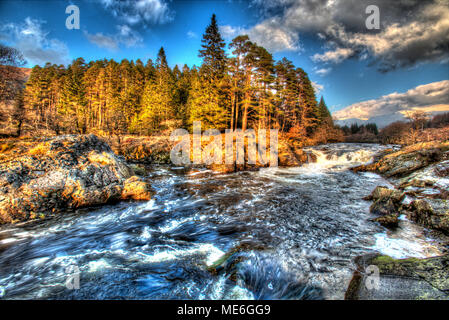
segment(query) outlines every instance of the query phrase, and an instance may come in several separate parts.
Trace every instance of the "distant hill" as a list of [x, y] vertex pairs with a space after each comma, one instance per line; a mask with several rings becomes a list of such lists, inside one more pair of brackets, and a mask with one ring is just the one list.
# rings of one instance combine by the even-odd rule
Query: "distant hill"
[[353, 124], [362, 125], [369, 123], [374, 123], [379, 127], [377, 128], [382, 128], [388, 125], [393, 122], [398, 121], [407, 121], [407, 119], [400, 113], [396, 113], [394, 114], [390, 114], [373, 117], [369, 118], [368, 120], [364, 120], [356, 118], [353, 118], [341, 120], [334, 120], [334, 123], [339, 125], [341, 126], [345, 126], [345, 125], [349, 126]]

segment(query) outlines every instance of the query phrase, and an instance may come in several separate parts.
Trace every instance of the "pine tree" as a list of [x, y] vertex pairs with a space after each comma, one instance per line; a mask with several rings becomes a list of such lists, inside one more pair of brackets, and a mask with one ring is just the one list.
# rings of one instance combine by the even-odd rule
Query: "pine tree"
[[142, 130], [149, 133], [157, 129], [160, 131], [173, 125], [168, 122], [174, 119], [176, 113], [174, 100], [175, 94], [175, 86], [172, 73], [168, 65], [164, 49], [161, 46], [156, 62], [155, 76], [154, 80], [149, 79], [145, 86], [142, 97], [142, 110], [140, 114], [136, 115], [132, 121], [131, 127], [133, 132]]
[[322, 96], [318, 105], [318, 119], [320, 124], [324, 124], [325, 123], [329, 124], [333, 126], [333, 122], [331, 114], [328, 109], [324, 101], [324, 99]]
[[[124, 59], [119, 64], [113, 60], [102, 60], [86, 63], [80, 57], [67, 67], [47, 64], [43, 67], [35, 66], [25, 87], [23, 104], [17, 95], [17, 110], [27, 110], [25, 118], [35, 129], [50, 129], [57, 133], [61, 131], [82, 133], [96, 131], [112, 134], [134, 133], [151, 134], [165, 129], [191, 125], [193, 121], [203, 121], [203, 129], [216, 128], [220, 129], [277, 128], [299, 139], [312, 139], [316, 136], [324, 137], [327, 128], [333, 127], [331, 116], [323, 98], [317, 103], [314, 90], [306, 72], [285, 58], [275, 64], [272, 55], [264, 48], [250, 41], [248, 35], [241, 35], [232, 40], [228, 47], [233, 51], [229, 59], [224, 50], [225, 44], [219, 32], [216, 16], [213, 15], [203, 37], [199, 56], [204, 59], [200, 67], [169, 67], [164, 48], [159, 49], [155, 65], [150, 58], [145, 65], [139, 59], [135, 62]], [[374, 128], [365, 128], [375, 132]]]
[[210, 128], [225, 129], [228, 123], [229, 115], [227, 108], [229, 104], [226, 86], [227, 85], [225, 75], [227, 61], [224, 49], [225, 44], [219, 32], [215, 14], [211, 17], [211, 23], [207, 28], [202, 40], [202, 49], [199, 56], [203, 58], [203, 63], [200, 69], [199, 77], [192, 80], [192, 87], [189, 94], [188, 109], [190, 113], [189, 122], [198, 121], [204, 122], [203, 128]]
[[87, 112], [86, 107], [87, 103], [85, 93], [85, 87], [83, 81], [83, 77], [86, 67], [84, 59], [78, 58], [69, 66], [64, 78], [64, 84], [60, 107], [60, 111], [64, 118], [64, 127], [71, 128], [75, 123], [76, 131], [79, 133], [87, 133]]
[[305, 131], [309, 136], [318, 125], [318, 108], [315, 93], [311, 82], [306, 72], [302, 68], [297, 68], [296, 71], [299, 83], [299, 97], [298, 97], [300, 106], [299, 117], [300, 126], [305, 129]]
[[206, 79], [212, 81], [217, 79], [221, 79], [224, 75], [226, 69], [226, 65], [227, 61], [225, 51], [224, 52], [225, 43], [220, 34], [215, 14], [212, 15], [212, 16], [210, 25], [206, 29], [206, 31], [202, 39], [202, 50], [200, 50], [199, 57], [203, 59], [202, 69], [201, 67], [202, 72], [206, 74]]

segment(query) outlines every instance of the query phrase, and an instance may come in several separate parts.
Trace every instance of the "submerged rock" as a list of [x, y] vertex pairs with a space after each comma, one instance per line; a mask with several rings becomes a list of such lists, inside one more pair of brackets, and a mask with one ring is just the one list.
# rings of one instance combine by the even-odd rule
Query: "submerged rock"
[[431, 258], [421, 259], [413, 258], [396, 260], [388, 256], [384, 256], [375, 254], [365, 255], [366, 256], [357, 257], [355, 261], [357, 268], [349, 285], [345, 295], [345, 299], [350, 300], [392, 300], [409, 299], [416, 300], [439, 299], [449, 299], [449, 255], [445, 255]]
[[6, 161], [0, 164], [0, 223], [8, 223], [28, 220], [54, 212], [58, 212], [68, 209], [104, 204], [108, 202], [126, 199], [146, 200], [150, 199], [150, 187], [146, 182], [135, 176], [133, 170], [128, 167], [124, 160], [114, 154], [108, 144], [94, 135], [67, 135], [49, 139], [39, 144], [24, 154], [15, 159]]

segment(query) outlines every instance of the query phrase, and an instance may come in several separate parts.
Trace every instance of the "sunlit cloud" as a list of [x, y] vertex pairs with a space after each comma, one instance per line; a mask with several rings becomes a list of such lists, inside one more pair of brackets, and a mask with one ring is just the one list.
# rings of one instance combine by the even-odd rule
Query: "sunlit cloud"
[[367, 121], [380, 117], [386, 122], [389, 118], [393, 120], [411, 111], [421, 111], [433, 113], [438, 112], [445, 112], [449, 111], [449, 80], [440, 81], [418, 86], [403, 93], [392, 93], [379, 98], [353, 104], [341, 110], [334, 112], [333, 115], [336, 120], [344, 120], [357, 119]]

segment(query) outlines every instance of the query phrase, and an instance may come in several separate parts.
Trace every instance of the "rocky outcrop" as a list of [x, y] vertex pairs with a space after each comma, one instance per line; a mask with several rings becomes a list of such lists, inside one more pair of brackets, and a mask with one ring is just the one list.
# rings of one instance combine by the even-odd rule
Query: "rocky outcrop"
[[141, 137], [128, 136], [122, 137], [110, 138], [108, 141], [115, 153], [124, 157], [126, 161], [130, 163], [151, 164], [167, 164], [171, 163], [170, 156], [170, 152], [175, 143], [169, 140], [169, 136], [153, 136], [149, 137], [143, 136]]
[[405, 194], [397, 190], [387, 188], [385, 187], [379, 186], [374, 189], [371, 195], [365, 198], [367, 200], [372, 200], [373, 202], [370, 208], [370, 212], [373, 214], [381, 216], [372, 220], [375, 221], [386, 227], [394, 228], [398, 226], [398, 217], [402, 202], [405, 196]]
[[[449, 233], [449, 205], [448, 201], [449, 197], [449, 142], [442, 142], [434, 141], [426, 143], [421, 143], [405, 147], [398, 151], [385, 154], [370, 164], [353, 168], [352, 171], [373, 171], [381, 174], [388, 178], [394, 178], [390, 181], [395, 184], [397, 190], [391, 190], [380, 187], [376, 188], [371, 196], [365, 199], [374, 201], [370, 208], [372, 213], [382, 215], [374, 220], [385, 226], [396, 226], [398, 214], [405, 214], [409, 219], [429, 228]], [[407, 203], [403, 203], [404, 195], [408, 197]]]
[[346, 292], [345, 299], [350, 300], [397, 300], [404, 299], [411, 300], [444, 299], [449, 299], [449, 255], [445, 255], [431, 258], [421, 259], [413, 258], [396, 260], [390, 257], [375, 254], [365, 255], [366, 256], [357, 257], [355, 261], [357, 268], [350, 283]]
[[427, 201], [423, 199], [418, 199], [413, 201], [408, 205], [403, 207], [402, 213], [406, 214], [410, 220], [417, 222], [419, 224], [429, 228], [441, 231], [449, 235], [449, 210], [447, 205], [443, 206], [437, 204], [437, 202], [433, 201], [433, 206]]
[[278, 143], [278, 165], [282, 167], [293, 167], [300, 166], [306, 163], [311, 162], [316, 162], [316, 156], [312, 153], [308, 153], [300, 148], [296, 148], [283, 139], [280, 139]]
[[386, 177], [401, 177], [405, 176], [431, 164], [446, 160], [449, 160], [449, 142], [429, 142], [427, 143], [421, 143], [405, 147], [399, 151], [388, 154], [373, 163], [352, 168], [353, 171], [372, 171], [383, 175]]
[[27, 220], [70, 209], [103, 204], [124, 199], [146, 200], [151, 198], [150, 187], [146, 182], [135, 176], [133, 170], [127, 166], [125, 161], [114, 154], [108, 144], [94, 135], [67, 135], [54, 138], [44, 141], [17, 158], [4, 161], [0, 164], [0, 223], [8, 223]]

